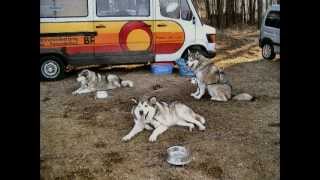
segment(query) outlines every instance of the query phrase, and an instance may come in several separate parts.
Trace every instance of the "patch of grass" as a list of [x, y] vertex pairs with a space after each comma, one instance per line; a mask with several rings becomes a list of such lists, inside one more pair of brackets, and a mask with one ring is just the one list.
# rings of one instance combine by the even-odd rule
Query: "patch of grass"
[[93, 145], [97, 148], [105, 148], [107, 144], [103, 142], [100, 141], [96, 143]]
[[105, 173], [109, 174], [113, 171], [112, 170], [114, 164], [122, 163], [124, 159], [120, 153], [116, 152], [111, 152], [103, 154], [103, 166], [105, 169]]
[[41, 100], [44, 102], [48, 101], [52, 98], [46, 97]]
[[80, 169], [70, 172], [63, 176], [56, 177], [55, 180], [74, 180], [78, 178], [76, 177], [80, 177], [82, 179], [91, 180], [95, 179], [93, 174], [92, 174], [88, 168], [80, 168]]
[[271, 126], [269, 127], [280, 127], [280, 123], [271, 123], [267, 125]]
[[212, 160], [209, 159], [204, 162], [201, 163], [196, 167], [200, 170], [210, 176], [214, 178], [221, 178], [223, 174], [223, 171], [221, 167], [216, 165]]
[[157, 90], [162, 88], [162, 86], [158, 84], [154, 85], [152, 87], [153, 90]]
[[160, 180], [183, 180], [184, 178], [179, 175], [175, 173], [170, 170], [160, 170], [159, 176]]

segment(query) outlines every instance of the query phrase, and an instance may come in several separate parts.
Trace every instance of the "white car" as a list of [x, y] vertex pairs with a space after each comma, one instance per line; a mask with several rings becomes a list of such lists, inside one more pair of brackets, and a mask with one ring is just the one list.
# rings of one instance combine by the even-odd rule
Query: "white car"
[[262, 22], [260, 32], [259, 45], [262, 49], [262, 55], [264, 59], [271, 60], [275, 58], [276, 54], [280, 54], [280, 5], [272, 5], [268, 10]]

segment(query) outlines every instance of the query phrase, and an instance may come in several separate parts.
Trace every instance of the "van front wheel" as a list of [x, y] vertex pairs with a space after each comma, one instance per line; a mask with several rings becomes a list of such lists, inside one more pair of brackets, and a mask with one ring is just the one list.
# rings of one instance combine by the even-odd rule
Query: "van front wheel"
[[45, 80], [49, 81], [54, 80], [58, 80], [63, 78], [65, 74], [64, 69], [65, 66], [63, 62], [60, 57], [54, 56], [45, 56], [40, 59], [40, 76], [41, 80]]
[[273, 45], [269, 44], [270, 43], [265, 43], [262, 48], [262, 55], [264, 59], [270, 60], [274, 59], [276, 55], [274, 51]]

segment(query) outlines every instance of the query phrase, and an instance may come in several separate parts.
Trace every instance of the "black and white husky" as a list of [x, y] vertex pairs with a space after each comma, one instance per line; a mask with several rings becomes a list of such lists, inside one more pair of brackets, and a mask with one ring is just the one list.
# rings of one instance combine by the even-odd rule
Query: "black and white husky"
[[103, 75], [99, 73], [94, 72], [87, 69], [83, 69], [78, 75], [77, 80], [80, 84], [80, 88], [79, 88], [72, 93], [73, 95], [82, 94], [93, 92], [100, 90], [108, 90], [123, 87], [133, 87], [133, 82], [129, 80], [123, 80], [118, 76], [113, 74], [109, 74]]
[[213, 64], [213, 62], [207, 59], [198, 52], [194, 52], [188, 51], [188, 55], [187, 66], [191, 68], [195, 75], [195, 78], [192, 78], [191, 82], [197, 85], [197, 91], [190, 95], [196, 99], [200, 99], [204, 95], [206, 90], [207, 90], [211, 97], [211, 100], [216, 101], [227, 101], [231, 99], [249, 101], [254, 99], [250, 94], [246, 93], [242, 93], [232, 97], [232, 87], [225, 75], [224, 71]]
[[206, 129], [205, 125], [204, 127], [205, 121], [204, 117], [194, 112], [191, 108], [184, 104], [177, 102], [175, 102], [168, 104], [164, 102], [160, 102], [154, 97], [146, 100], [141, 100], [131, 99], [135, 102], [135, 106], [133, 107], [131, 112], [134, 118], [134, 126], [128, 134], [122, 138], [122, 141], [127, 141], [133, 138], [137, 134], [145, 129], [153, 131], [149, 139], [150, 143], [156, 141], [158, 136], [164, 132], [170, 127], [175, 125], [188, 127], [191, 132], [195, 125], [202, 131]]

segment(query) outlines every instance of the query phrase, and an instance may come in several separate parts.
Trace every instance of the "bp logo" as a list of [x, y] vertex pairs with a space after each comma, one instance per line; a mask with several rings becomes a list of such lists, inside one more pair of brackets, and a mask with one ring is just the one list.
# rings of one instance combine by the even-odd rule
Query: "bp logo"
[[126, 51], [152, 51], [152, 43], [153, 39], [152, 37], [152, 33], [150, 29], [151, 26], [141, 21], [136, 21], [132, 22], [129, 22], [124, 25], [121, 30], [119, 34], [119, 42], [122, 49]]

